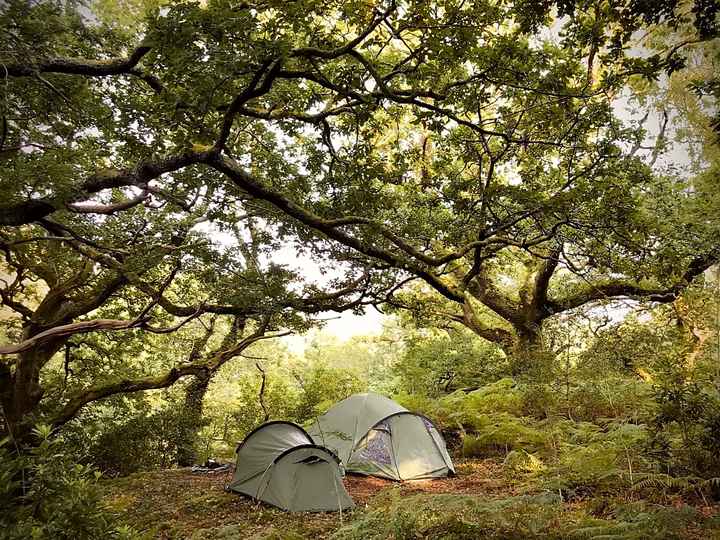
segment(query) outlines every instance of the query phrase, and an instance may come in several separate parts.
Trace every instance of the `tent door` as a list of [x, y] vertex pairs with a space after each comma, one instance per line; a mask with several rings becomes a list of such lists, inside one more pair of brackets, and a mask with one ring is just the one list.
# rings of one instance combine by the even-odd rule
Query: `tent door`
[[346, 466], [347, 471], [370, 475], [374, 475], [398, 480], [398, 473], [394, 456], [392, 439], [389, 427], [386, 422], [382, 422], [368, 432], [358, 444], [351, 455]]
[[422, 417], [414, 415], [405, 414], [395, 416], [389, 420], [392, 437], [392, 446], [400, 479], [405, 480], [445, 476], [448, 469], [446, 462], [426, 426]]

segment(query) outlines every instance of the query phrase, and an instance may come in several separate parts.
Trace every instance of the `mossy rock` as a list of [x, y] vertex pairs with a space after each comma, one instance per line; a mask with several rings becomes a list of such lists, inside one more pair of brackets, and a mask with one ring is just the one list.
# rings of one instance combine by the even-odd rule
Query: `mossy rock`
[[537, 473], [544, 471], [547, 467], [542, 460], [536, 456], [524, 450], [513, 450], [508, 454], [503, 462], [504, 468], [512, 472]]

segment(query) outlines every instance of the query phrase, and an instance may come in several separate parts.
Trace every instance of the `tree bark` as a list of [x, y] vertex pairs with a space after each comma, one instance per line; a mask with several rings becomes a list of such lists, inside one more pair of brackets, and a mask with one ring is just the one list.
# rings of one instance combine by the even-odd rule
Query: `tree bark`
[[541, 325], [537, 324], [516, 329], [516, 337], [515, 342], [510, 354], [510, 368], [512, 376], [517, 376], [526, 374], [536, 368], [544, 352], [540, 326]]
[[37, 419], [33, 414], [42, 398], [44, 391], [40, 384], [40, 373], [42, 368], [63, 346], [67, 338], [50, 341], [20, 354], [15, 365], [14, 373], [6, 364], [0, 371], [0, 403], [3, 409], [3, 414], [8, 434], [17, 440], [25, 440], [29, 434], [33, 424]]
[[177, 444], [177, 462], [179, 466], [190, 466], [198, 462], [198, 457], [195, 442], [198, 431], [203, 427], [203, 404], [212, 376], [209, 371], [204, 374], [195, 376], [186, 389], [184, 402], [181, 414], [179, 434]]

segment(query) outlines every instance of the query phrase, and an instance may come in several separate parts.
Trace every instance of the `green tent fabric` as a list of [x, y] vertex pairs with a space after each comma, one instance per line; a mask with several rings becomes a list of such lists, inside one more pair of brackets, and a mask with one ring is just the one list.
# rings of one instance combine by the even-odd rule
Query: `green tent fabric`
[[341, 511], [355, 506], [343, 485], [339, 459], [328, 449], [314, 444], [312, 438], [299, 426], [290, 422], [272, 421], [262, 425], [250, 433], [238, 447], [235, 473], [227, 489], [243, 494], [286, 510], [296, 512]]
[[323, 415], [313, 421], [308, 431], [315, 442], [331, 449], [339, 456], [348, 472], [377, 476], [399, 481], [442, 477], [453, 475], [455, 471], [443, 438], [430, 420], [423, 416], [409, 411], [389, 398], [375, 393], [364, 393], [351, 396], [332, 407]]

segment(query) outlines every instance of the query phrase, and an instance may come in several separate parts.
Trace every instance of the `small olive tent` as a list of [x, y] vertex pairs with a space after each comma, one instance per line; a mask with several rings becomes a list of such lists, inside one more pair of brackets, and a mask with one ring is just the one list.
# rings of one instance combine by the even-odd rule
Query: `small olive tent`
[[332, 511], [348, 509], [354, 506], [342, 482], [339, 459], [330, 450], [314, 444], [312, 438], [299, 426], [290, 422], [272, 421], [260, 426], [250, 433], [238, 447], [235, 473], [228, 489], [268, 503], [288, 511]]
[[308, 431], [315, 442], [331, 449], [339, 456], [348, 472], [383, 477], [396, 481], [443, 477], [454, 474], [454, 468], [443, 439], [431, 421], [422, 415], [411, 412], [389, 398], [373, 393], [355, 394], [336, 404], [312, 423]]

